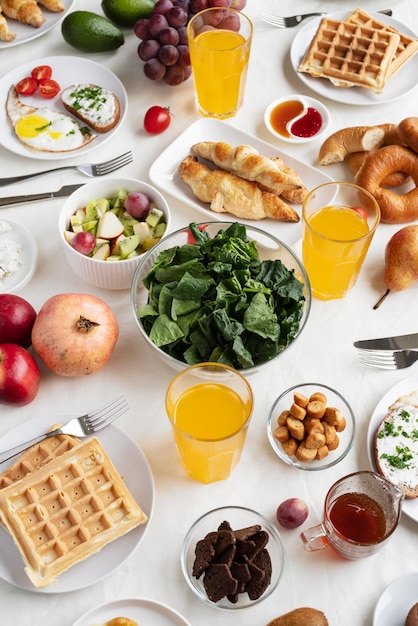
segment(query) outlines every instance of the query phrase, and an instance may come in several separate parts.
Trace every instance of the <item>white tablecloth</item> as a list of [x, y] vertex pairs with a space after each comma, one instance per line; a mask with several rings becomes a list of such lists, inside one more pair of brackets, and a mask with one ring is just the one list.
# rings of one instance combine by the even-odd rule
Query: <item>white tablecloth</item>
[[[197, 517], [217, 505], [238, 504], [254, 508], [274, 520], [277, 504], [289, 497], [302, 497], [311, 510], [306, 526], [319, 521], [325, 492], [336, 479], [358, 469], [370, 469], [366, 439], [369, 420], [376, 404], [391, 387], [414, 373], [414, 368], [401, 371], [381, 371], [361, 366], [352, 342], [356, 339], [417, 331], [418, 285], [390, 296], [377, 312], [371, 308], [383, 291], [384, 248], [390, 236], [402, 226], [379, 225], [357, 285], [345, 299], [328, 302], [314, 300], [308, 325], [296, 344], [276, 363], [250, 379], [255, 395], [255, 409], [242, 461], [228, 481], [206, 486], [187, 479], [178, 461], [164, 409], [164, 393], [174, 372], [155, 358], [137, 332], [130, 305], [129, 291], [103, 291], [80, 282], [64, 259], [57, 228], [61, 199], [3, 208], [0, 215], [26, 225], [34, 233], [40, 251], [36, 275], [21, 293], [38, 310], [49, 296], [66, 291], [95, 293], [111, 306], [120, 324], [120, 337], [110, 362], [102, 371], [90, 377], [66, 380], [43, 369], [39, 394], [31, 404], [21, 408], [0, 407], [0, 435], [29, 420], [47, 414], [54, 418], [69, 412], [80, 413], [123, 391], [131, 408], [117, 423], [141, 446], [151, 466], [155, 483], [155, 510], [144, 539], [130, 558], [105, 580], [85, 589], [65, 594], [31, 593], [0, 581], [1, 624], [17, 626], [71, 626], [80, 615], [97, 604], [125, 597], [143, 597], [169, 604], [195, 626], [235, 625], [262, 626], [277, 616], [298, 606], [312, 606], [324, 611], [333, 626], [371, 626], [375, 604], [387, 585], [400, 576], [417, 570], [417, 523], [405, 515], [390, 543], [374, 557], [354, 563], [341, 560], [327, 550], [312, 554], [303, 551], [298, 530], [282, 531], [287, 557], [283, 580], [269, 599], [247, 610], [226, 613], [204, 605], [192, 594], [181, 575], [179, 555], [184, 534]], [[128, 90], [129, 114], [119, 132], [101, 148], [92, 150], [84, 161], [102, 161], [130, 148], [134, 154], [134, 162], [119, 173], [147, 181], [150, 165], [166, 146], [199, 117], [194, 108], [192, 80], [174, 88], [145, 80], [136, 50], [139, 40], [127, 29], [125, 45], [114, 52], [87, 55], [115, 72]], [[280, 462], [270, 447], [266, 433], [267, 414], [275, 398], [286, 387], [306, 381], [323, 382], [338, 389], [352, 405], [358, 422], [355, 443], [349, 455], [339, 465], [321, 472], [298, 471]], [[292, 147], [272, 138], [263, 125], [263, 110], [273, 98], [292, 93], [312, 94], [295, 74], [289, 62], [289, 48], [298, 29], [280, 30], [263, 24], [258, 17], [261, 7], [283, 13], [350, 8], [350, 3], [327, 0], [300, 0], [296, 7], [290, 0], [248, 1], [246, 13], [254, 20], [255, 31], [244, 106], [237, 116], [226, 123], [269, 142], [311, 165], [317, 165], [318, 141]], [[332, 115], [331, 131], [350, 125], [395, 122], [416, 113], [417, 90], [399, 100], [369, 107], [326, 101]], [[60, 55], [84, 56], [64, 43], [59, 26], [42, 37], [21, 46], [0, 50], [0, 75], [32, 59]], [[81, 173], [65, 172], [0, 189], [0, 195], [57, 189], [64, 183], [87, 182]], [[142, 129], [143, 114], [152, 103], [171, 107], [172, 124], [163, 135], [147, 136]], [[24, 159], [0, 147], [1, 177], [37, 170], [50, 163]], [[392, 0], [393, 16], [418, 32], [418, 17], [414, 0]], [[201, 214], [167, 195], [172, 211], [172, 230], [200, 218]], [[281, 238], [293, 245], [300, 237], [301, 225], [282, 224]], [[329, 166], [325, 172], [335, 178], [350, 177], [345, 165]], [[383, 0], [363, 0], [362, 7], [372, 10], [386, 8]], [[101, 13], [99, 0], [91, 0], [88, 7]], [[74, 9], [86, 9], [84, 2], [77, 0]]]

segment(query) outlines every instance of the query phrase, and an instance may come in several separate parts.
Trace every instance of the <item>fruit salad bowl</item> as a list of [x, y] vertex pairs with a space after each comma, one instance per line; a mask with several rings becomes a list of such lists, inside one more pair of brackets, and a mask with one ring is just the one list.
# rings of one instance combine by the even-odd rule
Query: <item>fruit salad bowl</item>
[[[60, 211], [58, 222], [59, 234], [63, 247], [64, 253], [69, 265], [79, 278], [96, 287], [115, 290], [130, 289], [134, 273], [144, 254], [165, 236], [170, 226], [170, 208], [162, 194], [151, 185], [133, 178], [114, 177], [103, 180], [94, 180], [82, 186], [67, 198]], [[125, 196], [130, 196], [129, 202]]]
[[[305, 327], [310, 312], [311, 298], [309, 279], [299, 258], [288, 246], [267, 232], [255, 227], [242, 225], [238, 222], [208, 222], [199, 224], [193, 223], [167, 235], [141, 258], [132, 281], [131, 300], [133, 315], [142, 338], [163, 361], [177, 371], [195, 363], [207, 361], [221, 361], [241, 371], [244, 375], [253, 374], [282, 356], [294, 343]], [[194, 270], [187, 270], [197, 262], [202, 273], [196, 282], [190, 276]], [[221, 267], [211, 262], [216, 256], [225, 254], [228, 261]], [[240, 336], [231, 338], [226, 328], [238, 328]], [[257, 327], [259, 322], [262, 327], [266, 319], [273, 321], [270, 330]], [[261, 292], [267, 293], [271, 288], [274, 311], [270, 302]], [[250, 285], [259, 285], [254, 290], [243, 288], [248, 279]], [[252, 332], [250, 319], [253, 319], [257, 332]], [[277, 285], [283, 285], [283, 291], [277, 290]], [[248, 318], [243, 320], [244, 310]], [[203, 286], [203, 292], [198, 294], [199, 289]], [[166, 276], [167, 284], [162, 286]], [[240, 306], [234, 306], [239, 299]], [[276, 314], [280, 309], [281, 317]], [[240, 251], [236, 256], [235, 249]]]

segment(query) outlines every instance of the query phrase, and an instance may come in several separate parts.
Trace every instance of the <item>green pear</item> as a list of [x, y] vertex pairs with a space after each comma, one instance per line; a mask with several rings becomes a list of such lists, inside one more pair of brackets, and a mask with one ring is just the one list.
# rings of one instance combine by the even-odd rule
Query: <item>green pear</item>
[[376, 309], [391, 291], [401, 291], [406, 289], [418, 280], [418, 225], [409, 225], [396, 232], [391, 238], [387, 244], [385, 251], [385, 262], [384, 281], [387, 288], [386, 292], [374, 307]]

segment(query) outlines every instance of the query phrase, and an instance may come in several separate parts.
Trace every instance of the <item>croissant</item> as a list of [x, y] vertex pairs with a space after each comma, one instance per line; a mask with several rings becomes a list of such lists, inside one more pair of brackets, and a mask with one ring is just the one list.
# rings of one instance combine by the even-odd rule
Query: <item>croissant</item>
[[267, 157], [260, 155], [253, 147], [246, 145], [242, 145], [235, 147], [223, 142], [207, 142], [199, 142], [192, 147], [193, 152], [200, 157], [213, 162], [217, 166], [246, 180], [256, 182], [263, 191], [267, 191], [279, 195], [286, 189], [297, 189], [300, 185], [278, 163]]
[[64, 11], [65, 8], [63, 4], [62, 4], [60, 0], [38, 0], [38, 4], [39, 4], [44, 7], [48, 10], [52, 12], [60, 12]]
[[297, 185], [296, 188], [290, 189], [283, 189], [281, 194], [285, 200], [287, 200], [293, 203], [301, 204], [303, 200], [309, 191], [305, 185], [303, 184], [299, 174], [292, 168], [286, 166], [282, 158], [277, 156], [272, 159], [291, 180]]
[[189, 155], [180, 163], [178, 170], [180, 177], [192, 190], [198, 199], [210, 205], [211, 210], [218, 213], [227, 212], [241, 219], [258, 220], [268, 217], [276, 220], [292, 222], [300, 221], [296, 211], [275, 194], [262, 191], [255, 182], [245, 180], [229, 172], [221, 170], [212, 170], [202, 163], [198, 162], [197, 157]]
[[5, 15], [10, 18], [18, 20], [19, 22], [27, 24], [36, 28], [40, 27], [45, 21], [40, 8], [35, 0], [1, 0], [1, 4]]
[[10, 30], [7, 21], [2, 13], [1, 8], [0, 6], [0, 41], [3, 41], [8, 42], [14, 40], [16, 36], [15, 33]]

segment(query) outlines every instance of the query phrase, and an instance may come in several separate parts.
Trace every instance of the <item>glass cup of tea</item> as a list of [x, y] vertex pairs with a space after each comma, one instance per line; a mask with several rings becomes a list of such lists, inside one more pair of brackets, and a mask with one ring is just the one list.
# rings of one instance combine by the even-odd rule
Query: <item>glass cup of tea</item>
[[253, 395], [251, 387], [243, 375], [231, 367], [215, 363], [201, 363], [188, 367], [175, 376], [169, 385], [166, 395], [166, 411], [170, 421], [175, 442], [180, 460], [188, 475], [201, 482], [210, 483], [226, 479], [239, 462], [244, 445], [253, 409]]
[[216, 7], [201, 11], [192, 17], [187, 26], [190, 58], [195, 89], [197, 109], [203, 116], [224, 119], [234, 116], [242, 105], [248, 68], [253, 28], [252, 22], [241, 12], [233, 9]]
[[324, 300], [343, 298], [356, 282], [372, 239], [380, 220], [380, 208], [374, 197], [366, 190], [354, 184], [342, 182], [329, 182], [321, 185], [310, 191], [303, 201], [302, 210], [303, 233], [302, 238], [302, 259], [309, 278], [313, 295]]
[[346, 559], [353, 560], [371, 556], [381, 549], [390, 538], [397, 526], [400, 518], [402, 502], [404, 498], [403, 491], [378, 474], [370, 471], [360, 471], [339, 479], [329, 490], [325, 500], [323, 522], [301, 533], [301, 538], [307, 551], [316, 551], [326, 547], [331, 547], [339, 554]]

